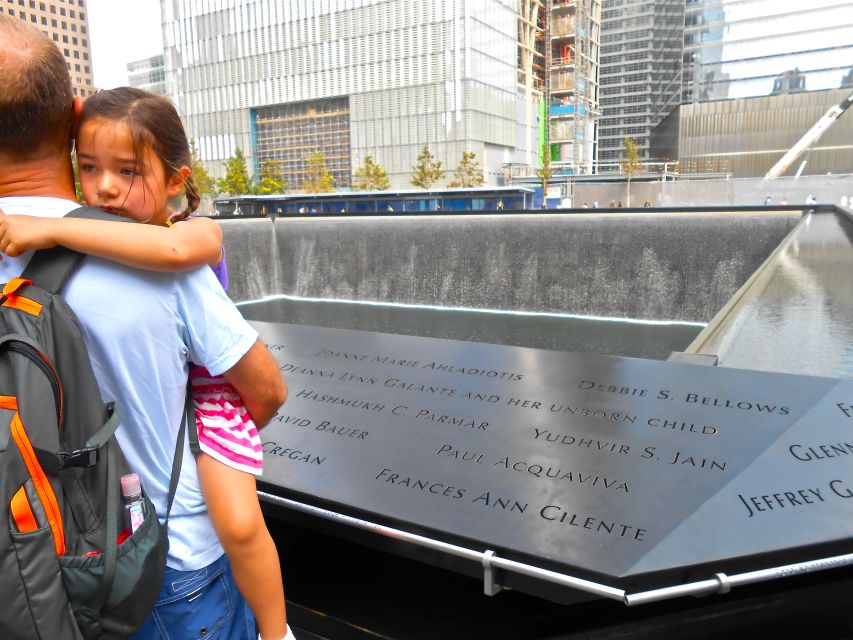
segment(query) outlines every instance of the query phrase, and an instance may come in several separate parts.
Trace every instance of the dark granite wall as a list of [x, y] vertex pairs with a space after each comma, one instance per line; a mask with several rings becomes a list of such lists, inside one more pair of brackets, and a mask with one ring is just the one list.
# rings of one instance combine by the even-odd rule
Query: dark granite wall
[[799, 213], [763, 212], [755, 213], [677, 213], [345, 218], [222, 221], [229, 260], [232, 299], [239, 302], [277, 294], [305, 297], [561, 313], [626, 318], [707, 322], [769, 255], [801, 218]]

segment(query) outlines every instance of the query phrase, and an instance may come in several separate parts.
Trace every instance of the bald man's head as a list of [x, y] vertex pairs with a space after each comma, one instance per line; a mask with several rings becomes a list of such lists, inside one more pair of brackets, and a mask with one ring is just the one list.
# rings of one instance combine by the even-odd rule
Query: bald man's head
[[46, 35], [18, 19], [0, 13], [0, 155], [13, 159], [29, 160], [67, 149], [72, 115], [72, 94], [70, 78], [65, 60], [59, 50]]

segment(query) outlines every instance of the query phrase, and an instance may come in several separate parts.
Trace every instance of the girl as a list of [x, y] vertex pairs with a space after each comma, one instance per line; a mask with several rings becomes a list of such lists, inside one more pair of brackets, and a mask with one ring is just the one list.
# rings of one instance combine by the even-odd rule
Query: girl
[[[126, 223], [65, 218], [53, 219], [6, 215], [0, 223], [0, 250], [13, 257], [28, 249], [41, 249], [58, 245], [136, 267], [161, 271], [182, 271], [208, 264], [227, 287], [221, 230], [213, 220], [188, 217], [199, 205], [199, 196], [191, 176], [191, 156], [185, 132], [175, 108], [168, 99], [128, 87], [95, 93], [85, 102], [76, 134], [76, 150], [83, 195], [87, 203], [146, 224], [135, 227]], [[235, 390], [222, 378], [212, 378], [206, 370], [198, 366], [190, 370], [201, 452], [197, 457], [199, 479], [212, 522], [230, 562], [237, 585], [255, 615], [262, 640], [293, 638], [286, 623], [284, 595], [277, 551], [264, 522], [257, 496], [254, 476], [262, 471], [262, 451], [257, 429]], [[184, 189], [189, 206], [175, 216], [167, 203]]]

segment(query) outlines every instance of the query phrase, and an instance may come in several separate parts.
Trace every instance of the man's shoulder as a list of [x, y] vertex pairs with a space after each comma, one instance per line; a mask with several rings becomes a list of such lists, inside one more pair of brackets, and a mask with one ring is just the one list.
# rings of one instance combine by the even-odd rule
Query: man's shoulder
[[218, 294], [222, 288], [211, 269], [206, 266], [183, 272], [164, 272], [141, 269], [93, 256], [87, 256], [75, 274], [79, 283], [99, 286], [111, 291], [121, 291], [128, 297], [142, 294], [146, 291], [157, 290], [163, 295], [168, 294], [180, 297], [191, 294], [198, 295]]
[[[11, 214], [58, 218], [79, 207], [79, 203], [61, 198], [26, 196], [10, 196], [0, 198], [0, 209], [7, 214]], [[14, 258], [4, 255], [0, 255], [0, 282], [5, 282], [21, 273], [31, 258], [33, 252], [29, 250]]]
[[0, 207], [5, 213], [46, 217], [61, 217], [73, 210], [80, 207], [80, 203], [60, 198], [33, 196], [13, 196], [0, 198]]

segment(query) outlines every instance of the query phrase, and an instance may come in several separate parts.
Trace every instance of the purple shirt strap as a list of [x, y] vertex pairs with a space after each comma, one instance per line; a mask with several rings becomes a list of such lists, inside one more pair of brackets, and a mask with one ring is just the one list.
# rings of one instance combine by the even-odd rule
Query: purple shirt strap
[[211, 267], [215, 275], [225, 291], [227, 291], [229, 282], [228, 281], [228, 274], [226, 260], [225, 248], [223, 245], [222, 250], [222, 260], [216, 265]]

